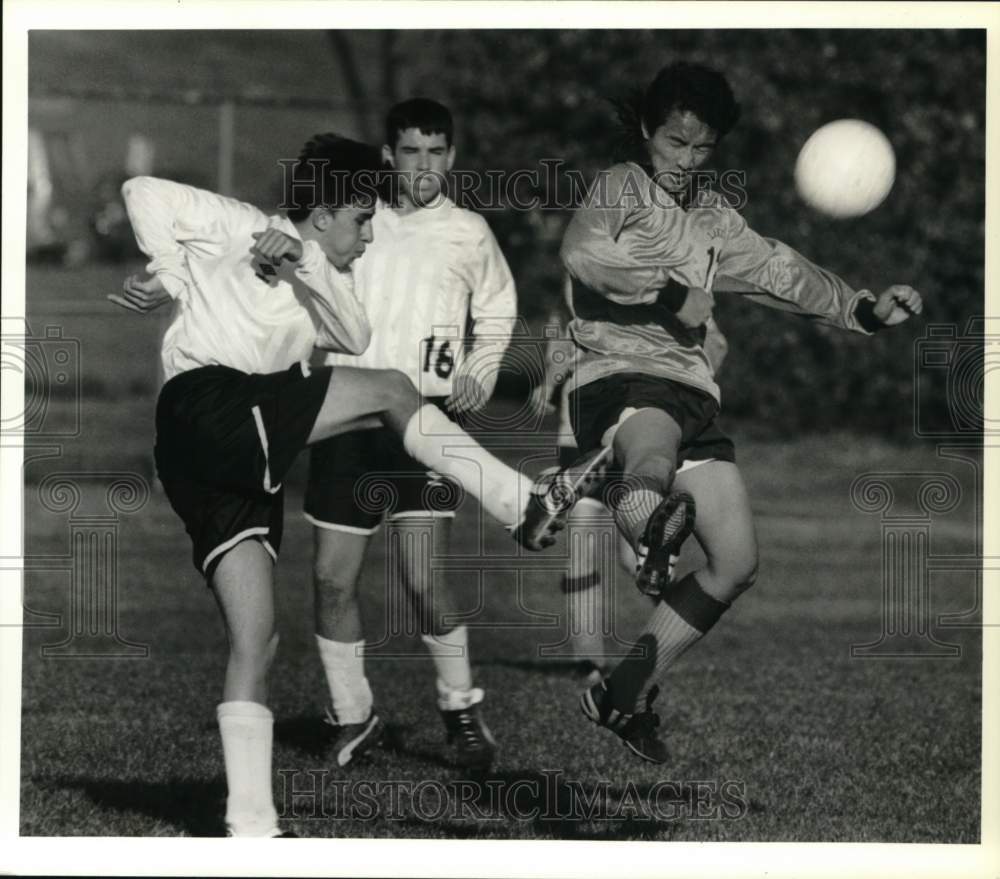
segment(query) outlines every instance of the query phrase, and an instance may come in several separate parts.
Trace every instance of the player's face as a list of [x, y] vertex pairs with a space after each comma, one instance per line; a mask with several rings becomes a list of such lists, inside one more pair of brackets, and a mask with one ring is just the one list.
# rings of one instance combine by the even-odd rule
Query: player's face
[[366, 246], [373, 241], [373, 235], [371, 222], [374, 210], [371, 206], [355, 205], [324, 213], [322, 224], [316, 239], [328, 260], [339, 269], [344, 269], [364, 253]]
[[669, 192], [685, 191], [689, 181], [689, 174], [702, 166], [710, 157], [717, 141], [717, 133], [689, 111], [673, 110], [662, 124], [651, 135], [643, 128], [652, 165], [659, 184]]
[[419, 128], [411, 128], [400, 132], [395, 148], [383, 147], [383, 157], [400, 173], [400, 190], [402, 197], [418, 207], [432, 202], [441, 191], [445, 175], [452, 167], [455, 156], [454, 146], [448, 146], [446, 134], [424, 134]]

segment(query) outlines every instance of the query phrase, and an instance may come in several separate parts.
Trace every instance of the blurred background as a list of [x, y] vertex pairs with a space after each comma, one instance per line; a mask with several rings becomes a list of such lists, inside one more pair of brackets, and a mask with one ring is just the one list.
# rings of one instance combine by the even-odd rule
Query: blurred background
[[[941, 338], [981, 359], [983, 323], [968, 323], [984, 314], [985, 32], [969, 30], [539, 31], [33, 31], [29, 37], [28, 319], [34, 333], [57, 320], [65, 335], [82, 340], [78, 381], [85, 397], [154, 396], [157, 338], [167, 314], [142, 318], [116, 310], [103, 300], [140, 262], [117, 190], [125, 177], [146, 172], [214, 189], [273, 211], [280, 189], [279, 157], [294, 157], [308, 136], [325, 129], [380, 143], [385, 110], [395, 101], [420, 94], [446, 102], [456, 116], [457, 169], [542, 170], [542, 160], [561, 160], [587, 177], [609, 164], [619, 135], [611, 102], [646, 84], [663, 64], [679, 58], [711, 64], [727, 74], [743, 107], [743, 121], [715, 152], [713, 168], [744, 170], [747, 181], [746, 219], [759, 233], [784, 241], [857, 288], [910, 283], [926, 296], [925, 318], [873, 340], [831, 330], [723, 295], [716, 316], [731, 344], [722, 378], [724, 417], [750, 436], [841, 429], [897, 440], [913, 437], [918, 396], [924, 417], [948, 422], [953, 367], [915, 370], [918, 342], [930, 324], [950, 325]], [[862, 118], [882, 128], [897, 151], [897, 184], [883, 205], [865, 218], [835, 222], [812, 212], [796, 198], [792, 177], [796, 153], [813, 129], [838, 117]], [[561, 296], [558, 248], [569, 213], [565, 206], [522, 211], [502, 204], [484, 212], [512, 266], [527, 334], [536, 335]], [[510, 372], [501, 382], [500, 393], [523, 397], [532, 378]], [[551, 195], [542, 173], [539, 188], [518, 191], [522, 197]], [[982, 407], [982, 364], [972, 405]]]

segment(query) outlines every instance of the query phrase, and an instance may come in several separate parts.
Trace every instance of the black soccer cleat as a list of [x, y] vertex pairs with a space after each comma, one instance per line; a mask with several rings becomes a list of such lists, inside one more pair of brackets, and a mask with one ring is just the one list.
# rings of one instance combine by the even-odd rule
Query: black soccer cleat
[[648, 519], [637, 556], [639, 560], [636, 573], [636, 584], [641, 593], [658, 598], [672, 582], [674, 566], [680, 553], [682, 544], [693, 531], [695, 519], [695, 501], [688, 492], [678, 491], [670, 494], [661, 502]]
[[466, 707], [453, 710], [439, 709], [446, 729], [447, 743], [452, 752], [454, 763], [463, 768], [479, 770], [486, 770], [491, 766], [495, 756], [497, 747], [495, 739], [483, 719], [480, 712], [481, 690], [479, 701]]
[[333, 728], [332, 737], [332, 744], [337, 765], [342, 767], [380, 743], [384, 732], [384, 725], [372, 709], [364, 721], [357, 723], [340, 724], [328, 707], [324, 722]]
[[523, 519], [512, 531], [512, 535], [520, 544], [533, 551], [541, 550], [555, 543], [556, 533], [564, 528], [569, 515], [575, 505], [581, 498], [593, 495], [605, 478], [612, 458], [612, 448], [606, 447], [587, 453], [565, 468], [549, 468], [540, 474], [533, 484]]
[[668, 757], [667, 747], [656, 733], [660, 723], [659, 715], [652, 710], [652, 704], [659, 692], [659, 687], [655, 684], [647, 694], [645, 710], [632, 714], [625, 714], [613, 708], [606, 679], [583, 692], [580, 698], [580, 707], [585, 716], [594, 723], [615, 733], [632, 752], [645, 761], [656, 764], [664, 764]]

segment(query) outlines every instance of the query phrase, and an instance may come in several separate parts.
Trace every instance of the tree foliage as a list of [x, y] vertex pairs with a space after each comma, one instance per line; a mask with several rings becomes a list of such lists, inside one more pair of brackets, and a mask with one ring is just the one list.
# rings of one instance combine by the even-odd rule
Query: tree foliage
[[[914, 381], [914, 344], [929, 323], [952, 323], [961, 334], [969, 318], [984, 313], [985, 39], [983, 31], [940, 30], [566, 31], [458, 31], [439, 39], [448, 96], [458, 121], [459, 166], [480, 169], [538, 168], [541, 159], [559, 159], [589, 175], [609, 162], [619, 134], [610, 102], [647, 83], [661, 66], [675, 59], [697, 60], [727, 72], [743, 108], [742, 121], [715, 152], [714, 169], [742, 169], [747, 179], [746, 219], [759, 233], [782, 240], [855, 286], [880, 290], [892, 283], [910, 283], [926, 296], [925, 318], [872, 340], [827, 329], [728, 297], [720, 297], [717, 318], [730, 339], [730, 357], [722, 377], [726, 410], [777, 429], [854, 427], [900, 433], [909, 429]], [[796, 154], [810, 133], [825, 122], [844, 117], [862, 118], [882, 128], [895, 147], [898, 167], [896, 185], [885, 203], [866, 218], [832, 221], [810, 211], [796, 197], [792, 177]], [[519, 285], [524, 316], [540, 321], [560, 294], [558, 247], [569, 212], [558, 208], [524, 211], [507, 208], [487, 215], [510, 261]], [[413, 83], [412, 92], [440, 93], [441, 76]], [[945, 406], [944, 388], [923, 389], [936, 407]]]

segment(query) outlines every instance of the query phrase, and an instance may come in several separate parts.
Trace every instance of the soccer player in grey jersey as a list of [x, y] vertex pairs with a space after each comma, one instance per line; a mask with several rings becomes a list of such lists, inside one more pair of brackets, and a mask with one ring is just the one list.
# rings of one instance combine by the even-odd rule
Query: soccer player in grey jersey
[[[759, 236], [717, 194], [696, 190], [694, 173], [708, 160], [719, 139], [736, 124], [740, 109], [724, 76], [701, 65], [677, 63], [663, 69], [623, 118], [636, 146], [635, 158], [602, 172], [565, 233], [560, 256], [573, 281], [571, 335], [579, 348], [569, 398], [580, 451], [608, 447], [623, 478], [615, 491], [614, 512], [617, 526], [643, 559], [637, 578], [639, 588], [660, 598], [634, 650], [606, 679], [581, 695], [581, 708], [592, 721], [614, 731], [638, 756], [655, 763], [667, 759], [652, 704], [669, 664], [713, 626], [736, 597], [753, 583], [757, 567], [757, 547], [746, 489], [736, 465], [732, 443], [714, 424], [721, 396], [702, 339], [714, 303], [712, 290], [739, 289], [751, 300], [867, 336], [921, 312], [921, 296], [909, 286], [892, 285], [879, 294], [853, 290], [837, 276], [813, 264], [783, 243]], [[704, 567], [672, 583], [669, 560], [692, 530], [707, 555]], [[680, 464], [700, 460], [703, 465], [680, 472]]]

